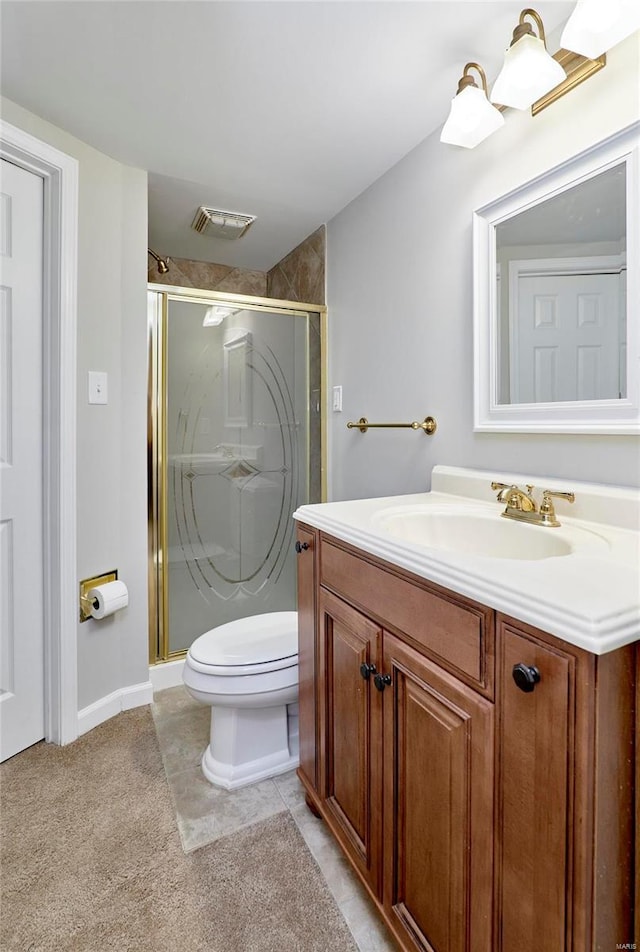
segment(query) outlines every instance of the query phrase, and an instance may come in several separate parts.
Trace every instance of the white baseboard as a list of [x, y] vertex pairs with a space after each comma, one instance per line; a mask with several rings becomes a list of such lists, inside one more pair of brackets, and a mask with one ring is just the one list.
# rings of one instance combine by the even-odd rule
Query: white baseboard
[[155, 692], [183, 684], [182, 675], [184, 659], [149, 666], [149, 681], [120, 689], [102, 698], [78, 712], [78, 736], [82, 735], [122, 711], [152, 703]]
[[184, 659], [178, 659], [178, 660], [160, 663], [153, 665], [149, 667], [149, 677], [152, 684], [154, 692], [159, 691], [178, 686], [183, 684], [182, 674], [184, 665]]
[[154, 687], [150, 681], [149, 681], [120, 689], [102, 698], [78, 712], [78, 735], [82, 735], [120, 712], [152, 703]]

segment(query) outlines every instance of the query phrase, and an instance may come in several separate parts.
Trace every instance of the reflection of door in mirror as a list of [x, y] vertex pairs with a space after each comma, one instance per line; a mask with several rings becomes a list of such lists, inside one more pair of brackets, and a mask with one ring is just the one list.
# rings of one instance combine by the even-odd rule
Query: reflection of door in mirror
[[624, 324], [626, 253], [625, 177], [623, 165], [616, 165], [497, 225], [496, 232], [496, 256], [502, 278], [498, 283], [500, 318], [499, 404], [528, 404], [616, 399], [626, 397], [626, 382], [621, 367], [625, 360], [626, 328]]
[[509, 403], [533, 403], [582, 400], [617, 399], [627, 396], [624, 376], [624, 326], [622, 272], [619, 264], [592, 258], [582, 266], [579, 259], [565, 263], [564, 269], [559, 269], [557, 260], [543, 261], [511, 261], [510, 266], [510, 366], [515, 372], [510, 374]]

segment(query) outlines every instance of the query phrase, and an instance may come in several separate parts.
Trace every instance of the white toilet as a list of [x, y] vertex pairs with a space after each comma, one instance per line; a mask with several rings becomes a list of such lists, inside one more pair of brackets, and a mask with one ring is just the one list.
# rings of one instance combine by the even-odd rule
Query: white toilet
[[286, 772], [298, 766], [298, 644], [297, 611], [262, 614], [236, 620], [212, 629], [196, 639], [188, 650], [183, 671], [183, 679], [187, 690], [194, 699], [211, 706], [211, 724], [210, 741], [201, 760], [203, 774], [212, 783], [231, 790]]

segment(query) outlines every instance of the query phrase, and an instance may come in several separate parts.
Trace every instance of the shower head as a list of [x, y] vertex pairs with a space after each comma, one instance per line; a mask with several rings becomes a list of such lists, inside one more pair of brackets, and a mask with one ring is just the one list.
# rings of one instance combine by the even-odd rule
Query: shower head
[[168, 259], [160, 257], [159, 255], [155, 253], [152, 249], [148, 248], [148, 253], [156, 260], [157, 264], [157, 269], [160, 275], [165, 274], [169, 271]]

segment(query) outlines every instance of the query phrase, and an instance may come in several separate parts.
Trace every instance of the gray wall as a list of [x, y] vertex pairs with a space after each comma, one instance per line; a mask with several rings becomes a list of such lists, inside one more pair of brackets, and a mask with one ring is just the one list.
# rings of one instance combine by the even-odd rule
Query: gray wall
[[[627, 436], [488, 434], [473, 433], [472, 262], [472, 211], [542, 173], [639, 118], [639, 40], [637, 34], [610, 51], [606, 68], [536, 117], [509, 109], [504, 128], [472, 151], [441, 145], [439, 129], [328, 223], [328, 292], [330, 356], [330, 385], [343, 384], [343, 414], [330, 413], [330, 499], [342, 499], [420, 491], [428, 488], [431, 468], [437, 463], [546, 476], [637, 486], [640, 482], [639, 439]], [[348, 432], [345, 423], [363, 415], [373, 422], [422, 420], [428, 413], [436, 417], [439, 431], [432, 437], [404, 430]], [[444, 122], [449, 103], [442, 104]]]
[[[146, 541], [146, 390], [147, 172], [124, 166], [5, 99], [1, 100], [2, 119], [79, 160], [79, 207], [77, 489], [77, 579], [117, 568], [130, 593], [129, 608], [102, 622], [90, 621], [78, 626], [78, 705], [80, 710], [124, 687], [148, 682], [147, 546]], [[87, 405], [87, 374], [89, 370], [107, 371], [109, 403], [105, 406]]]

